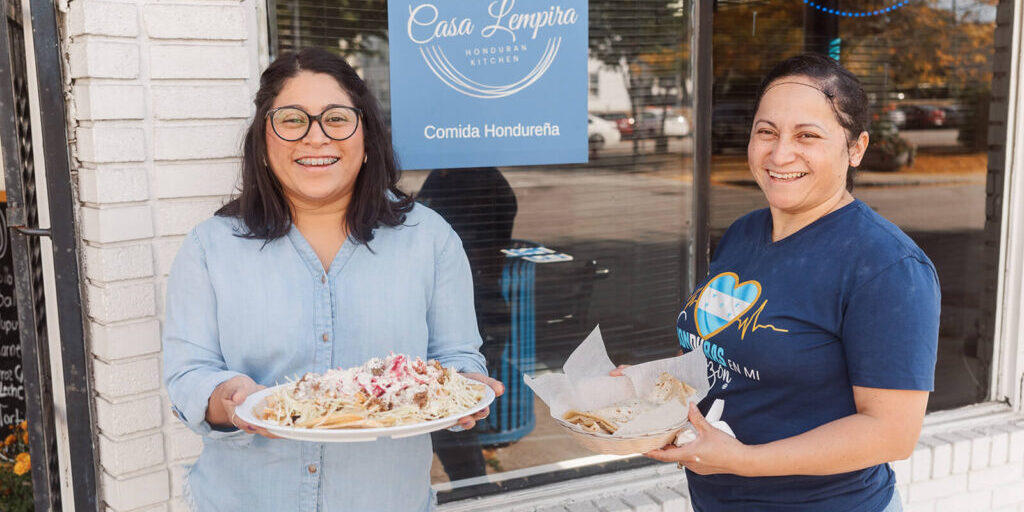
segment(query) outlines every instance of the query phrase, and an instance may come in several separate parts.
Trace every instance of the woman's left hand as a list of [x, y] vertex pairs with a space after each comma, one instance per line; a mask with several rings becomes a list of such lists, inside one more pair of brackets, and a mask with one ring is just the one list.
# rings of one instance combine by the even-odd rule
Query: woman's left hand
[[[504, 387], [501, 382], [480, 373], [459, 373], [465, 377], [480, 382], [488, 386], [494, 391], [495, 397], [501, 396], [504, 392]], [[476, 421], [486, 418], [489, 414], [489, 406], [472, 415], [463, 417], [458, 420], [458, 426], [466, 430], [471, 429], [475, 426]]]
[[644, 456], [665, 462], [675, 462], [700, 475], [727, 473], [732, 474], [742, 474], [742, 466], [748, 447], [730, 435], [710, 425], [700, 412], [696, 405], [691, 403], [688, 417], [696, 433], [696, 439], [680, 446], [670, 445], [645, 453]]

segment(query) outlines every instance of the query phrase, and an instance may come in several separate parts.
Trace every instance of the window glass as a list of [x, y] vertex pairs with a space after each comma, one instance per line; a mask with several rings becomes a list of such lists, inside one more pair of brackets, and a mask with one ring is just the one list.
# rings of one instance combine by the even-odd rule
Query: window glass
[[[929, 410], [947, 409], [984, 400], [989, 393], [999, 238], [999, 186], [985, 187], [990, 175], [1001, 176], [1001, 159], [990, 159], [989, 146], [1003, 142], [988, 140], [993, 71], [996, 9], [994, 1], [973, 0], [901, 2], [876, 0], [808, 2], [730, 1], [717, 1], [713, 30], [714, 48], [713, 161], [710, 206], [713, 245], [732, 221], [744, 213], [766, 205], [746, 166], [746, 145], [752, 118], [752, 105], [760, 79], [777, 61], [810, 49], [832, 55], [861, 78], [874, 110], [869, 149], [858, 171], [854, 195], [903, 229], [930, 257], [938, 270], [942, 295], [942, 313], [934, 395], [929, 400]], [[822, 9], [836, 9], [846, 14], [829, 14]]]
[[[477, 317], [491, 374], [506, 382], [508, 393], [497, 401], [486, 424], [469, 433], [434, 435], [436, 457], [431, 477], [443, 501], [650, 463], [647, 459], [597, 455], [577, 445], [549, 417], [548, 409], [522, 385], [522, 374], [559, 370], [570, 352], [598, 324], [615, 363], [635, 363], [675, 354], [678, 346], [674, 327], [681, 300], [689, 291], [686, 282], [692, 160], [691, 3], [656, 0], [593, 0], [589, 1], [588, 117], [589, 163], [569, 165], [464, 169], [405, 169], [400, 186], [446, 218], [462, 238], [473, 269]], [[275, 52], [310, 46], [332, 48], [348, 58], [380, 100], [385, 110], [389, 110], [386, 1], [278, 1], [274, 5], [271, 31]], [[506, 256], [501, 249], [545, 248], [560, 256], [544, 264]]]

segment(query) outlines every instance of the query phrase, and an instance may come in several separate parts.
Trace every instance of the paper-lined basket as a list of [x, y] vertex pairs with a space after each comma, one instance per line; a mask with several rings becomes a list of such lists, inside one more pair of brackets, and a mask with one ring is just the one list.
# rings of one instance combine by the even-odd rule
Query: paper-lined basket
[[[672, 443], [680, 431], [687, 427], [688, 403], [699, 402], [708, 393], [706, 357], [700, 351], [632, 366], [623, 371], [624, 377], [612, 377], [608, 373], [616, 367], [610, 360], [598, 327], [577, 347], [565, 362], [562, 373], [551, 373], [533, 377], [524, 374], [524, 381], [549, 408], [553, 419], [581, 445], [597, 453], [622, 455], [646, 452]], [[591, 433], [562, 419], [565, 412], [571, 410], [587, 411], [599, 409], [627, 400], [650, 395], [659, 377], [664, 372], [692, 386], [696, 391], [685, 404], [672, 400], [654, 409], [641, 413], [628, 422], [621, 424], [615, 434]]]

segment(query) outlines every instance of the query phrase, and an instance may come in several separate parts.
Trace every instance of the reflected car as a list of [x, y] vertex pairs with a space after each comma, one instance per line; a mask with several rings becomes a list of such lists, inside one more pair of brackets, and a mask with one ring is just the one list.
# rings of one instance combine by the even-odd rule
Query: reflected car
[[711, 144], [713, 153], [719, 153], [726, 148], [740, 148], [745, 149], [748, 145], [753, 118], [753, 106], [751, 102], [731, 101], [725, 101], [714, 104], [712, 112], [712, 131]]
[[945, 121], [944, 125], [950, 127], [961, 127], [966, 124], [969, 108], [963, 105], [956, 104], [942, 107], [942, 110], [945, 114]]
[[656, 136], [660, 129], [661, 121], [659, 113], [648, 110], [638, 112], [635, 127], [635, 133], [638, 138], [646, 138]]
[[890, 122], [897, 128], [902, 128], [906, 126], [907, 118], [905, 112], [894, 106], [885, 107], [885, 114], [889, 122]]
[[670, 111], [666, 118], [663, 126], [665, 135], [673, 137], [684, 137], [690, 135], [691, 131], [689, 123], [686, 117], [678, 113], [674, 113]]
[[928, 105], [904, 105], [899, 108], [906, 116], [905, 128], [912, 129], [940, 128], [946, 125], [946, 112], [940, 108]]
[[614, 122], [622, 138], [627, 139], [633, 136], [635, 120], [632, 116], [625, 112], [604, 112], [592, 114], [605, 120]]
[[655, 137], [662, 134], [669, 137], [682, 137], [690, 135], [690, 126], [687, 119], [679, 113], [677, 109], [669, 109], [665, 112], [666, 116], [663, 123], [662, 118], [663, 111], [659, 108], [654, 108], [641, 112], [637, 124], [637, 131], [644, 137]]
[[591, 151], [598, 151], [610, 144], [617, 144], [622, 139], [616, 123], [601, 118], [592, 114], [588, 114], [588, 142]]

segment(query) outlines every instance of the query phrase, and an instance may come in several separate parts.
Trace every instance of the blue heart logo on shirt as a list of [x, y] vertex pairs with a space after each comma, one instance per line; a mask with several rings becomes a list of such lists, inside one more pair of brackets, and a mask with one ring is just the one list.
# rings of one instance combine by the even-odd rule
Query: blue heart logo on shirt
[[711, 279], [701, 292], [698, 298], [695, 308], [695, 322], [698, 333], [701, 337], [707, 339], [713, 337], [747, 312], [759, 298], [761, 291], [761, 286], [759, 282], [753, 280], [740, 283], [738, 275], [732, 272], [724, 272]]

